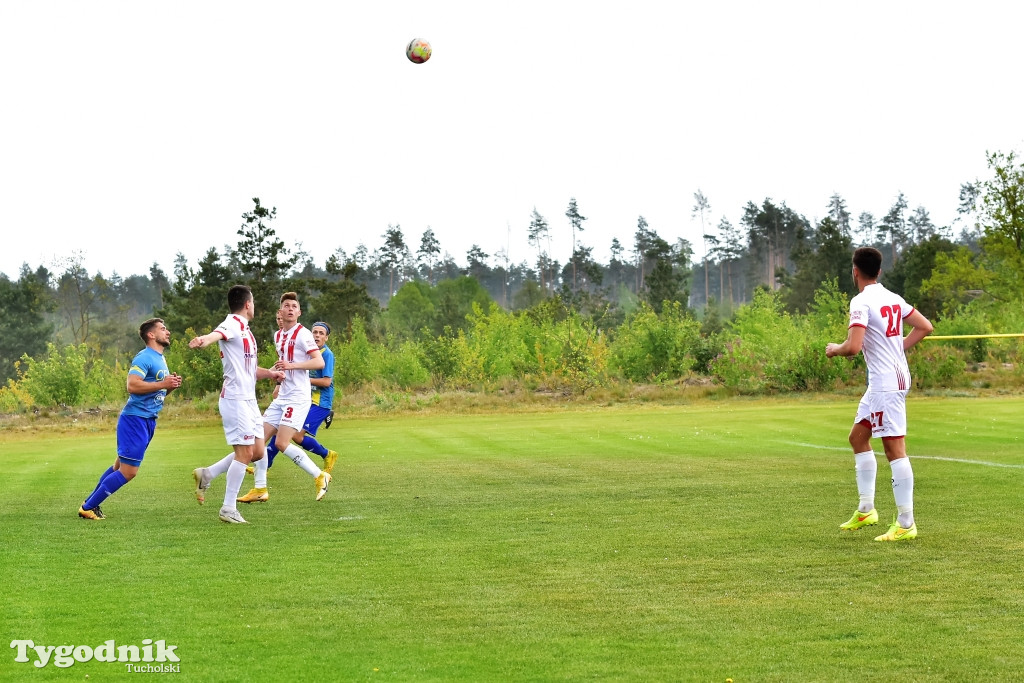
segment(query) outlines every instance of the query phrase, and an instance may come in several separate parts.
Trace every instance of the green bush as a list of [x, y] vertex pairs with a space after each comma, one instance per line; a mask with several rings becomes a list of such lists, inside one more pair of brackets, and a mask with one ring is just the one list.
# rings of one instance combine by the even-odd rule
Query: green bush
[[434, 387], [438, 389], [442, 388], [457, 377], [462, 363], [462, 355], [460, 351], [464, 348], [464, 344], [459, 344], [459, 337], [453, 334], [451, 327], [446, 326], [443, 333], [436, 337], [425, 335], [418, 346], [422, 364], [430, 374]]
[[188, 348], [188, 341], [196, 336], [195, 330], [188, 328], [183, 339], [172, 339], [171, 345], [164, 352], [165, 360], [171, 373], [181, 374], [183, 381], [181, 387], [174, 392], [177, 397], [188, 398], [198, 398], [213, 392], [220, 392], [223, 380], [223, 366], [220, 358], [218, 345], [214, 344], [204, 349], [194, 350]]
[[755, 293], [754, 302], [739, 309], [725, 334], [725, 351], [711, 363], [711, 370], [716, 379], [726, 386], [744, 392], [816, 390], [833, 388], [849, 380], [855, 364], [844, 358], [826, 359], [824, 351], [827, 343], [845, 340], [847, 313], [841, 313], [844, 303], [841, 295], [828, 285], [816, 297], [812, 315], [795, 317], [783, 311], [783, 303], [778, 293], [761, 290]]
[[365, 329], [365, 324], [361, 318], [355, 318], [352, 322], [350, 338], [337, 345], [333, 350], [335, 354], [335, 387], [355, 387], [370, 382], [374, 378], [373, 371], [373, 356], [375, 348], [368, 340]]
[[85, 373], [87, 346], [84, 344], [59, 348], [54, 343], [48, 343], [46, 354], [38, 360], [24, 354], [16, 364], [16, 371], [19, 376], [19, 383], [36, 405], [49, 407], [68, 406], [78, 406], [82, 401], [85, 390]]
[[968, 386], [971, 380], [966, 372], [968, 352], [946, 345], [925, 342], [914, 347], [908, 354], [911, 377], [915, 387], [924, 389], [937, 388], [952, 388]]
[[548, 344], [546, 338], [550, 332], [550, 319], [547, 320], [549, 329], [544, 331], [544, 325], [528, 315], [507, 313], [495, 304], [491, 305], [486, 313], [475, 303], [472, 314], [468, 317], [469, 327], [465, 335], [465, 343], [471, 358], [475, 360], [480, 375], [473, 379], [494, 380], [520, 376], [538, 372]]
[[98, 357], [86, 363], [84, 383], [84, 390], [82, 400], [86, 405], [95, 406], [114, 403], [124, 403], [128, 395], [126, 383], [128, 368], [117, 362], [112, 367]]
[[422, 353], [414, 342], [405, 342], [390, 350], [385, 346], [377, 346], [375, 355], [376, 376], [389, 385], [399, 388], [417, 388], [427, 386], [430, 382], [430, 374], [421, 361]]
[[662, 382], [683, 377], [695, 367], [697, 353], [701, 348], [700, 323], [684, 312], [679, 302], [666, 302], [660, 315], [644, 302], [615, 332], [614, 339], [610, 345], [610, 367], [627, 380], [642, 382]]

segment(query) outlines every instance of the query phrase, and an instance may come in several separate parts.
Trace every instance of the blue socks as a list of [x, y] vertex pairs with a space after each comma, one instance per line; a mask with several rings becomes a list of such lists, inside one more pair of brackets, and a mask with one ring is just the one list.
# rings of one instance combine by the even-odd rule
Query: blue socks
[[272, 440], [266, 447], [267, 457], [268, 461], [267, 465], [268, 469], [272, 466], [275, 458], [279, 451], [276, 446], [276, 440]]
[[325, 457], [329, 451], [324, 447], [314, 438], [312, 436], [306, 435], [300, 445], [305, 450], [313, 453], [321, 457]]
[[112, 470], [112, 467], [104, 476], [101, 480], [96, 489], [83, 504], [82, 508], [86, 510], [91, 510], [97, 507], [111, 495], [128, 482], [119, 470]]
[[111, 465], [100, 477], [94, 490], [91, 495], [96, 493], [100, 488], [103, 482], [104, 478], [116, 470]]

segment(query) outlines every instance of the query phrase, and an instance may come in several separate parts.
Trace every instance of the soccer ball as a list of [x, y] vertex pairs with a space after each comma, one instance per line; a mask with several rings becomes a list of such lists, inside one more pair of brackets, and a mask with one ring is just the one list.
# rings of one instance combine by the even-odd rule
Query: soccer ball
[[430, 58], [432, 51], [430, 44], [426, 41], [421, 39], [414, 39], [408, 44], [406, 52], [408, 59], [414, 63], [419, 64], [426, 62]]

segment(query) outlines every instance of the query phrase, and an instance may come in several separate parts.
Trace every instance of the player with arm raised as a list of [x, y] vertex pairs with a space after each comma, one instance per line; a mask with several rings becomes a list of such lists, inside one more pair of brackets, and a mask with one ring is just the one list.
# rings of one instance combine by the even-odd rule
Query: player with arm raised
[[[878, 523], [878, 513], [874, 506], [875, 482], [877, 465], [870, 441], [873, 436], [881, 438], [892, 475], [892, 487], [898, 514], [886, 533], [876, 537], [875, 541], [897, 541], [917, 538], [917, 529], [913, 513], [913, 497], [914, 479], [910, 461], [906, 454], [905, 434], [907, 430], [906, 397], [912, 383], [905, 352], [933, 331], [933, 326], [925, 316], [878, 282], [881, 269], [881, 253], [871, 246], [856, 249], [853, 258], [853, 278], [860, 292], [850, 301], [850, 318], [847, 338], [842, 344], [830, 343], [826, 345], [826, 357], [853, 356], [863, 351], [868, 370], [868, 387], [860, 402], [849, 439], [854, 452], [856, 477], [860, 503], [857, 511], [839, 529], [854, 530]], [[913, 328], [907, 336], [903, 336], [904, 323]]]
[[283, 371], [259, 368], [256, 340], [248, 325], [255, 315], [255, 305], [251, 289], [245, 285], [234, 285], [228, 291], [228, 302], [230, 313], [216, 329], [206, 335], [191, 339], [188, 346], [193, 349], [205, 348], [215, 342], [219, 344], [224, 376], [219, 406], [227, 443], [232, 446], [233, 452], [210, 467], [198, 468], [193, 471], [197, 500], [201, 505], [205, 500], [205, 492], [213, 478], [226, 473], [227, 479], [224, 502], [219, 513], [220, 520], [230, 523], [246, 523], [237, 510], [236, 500], [248, 463], [264, 458], [265, 450], [261, 417], [256, 398], [255, 386], [258, 379], [284, 379]]
[[[305, 452], [290, 441], [301, 432], [311, 405], [311, 388], [309, 371], [323, 369], [324, 361], [313, 334], [297, 321], [302, 312], [296, 292], [287, 292], [281, 296], [281, 315], [284, 328], [275, 333], [275, 344], [279, 359], [273, 368], [284, 372], [285, 376], [274, 399], [263, 415], [264, 438], [268, 441], [273, 437], [275, 447], [315, 480], [317, 502], [326, 494], [332, 475], [317, 467]], [[267, 477], [268, 461], [255, 463], [254, 488], [237, 500], [247, 503], [268, 501]]]

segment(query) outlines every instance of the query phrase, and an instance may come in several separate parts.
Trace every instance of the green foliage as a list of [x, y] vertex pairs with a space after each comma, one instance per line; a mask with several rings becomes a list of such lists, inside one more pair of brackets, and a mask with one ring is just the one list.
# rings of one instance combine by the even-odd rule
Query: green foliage
[[336, 387], [357, 386], [373, 380], [373, 357], [376, 347], [369, 342], [366, 333], [364, 320], [358, 318], [352, 319], [351, 333], [337, 345], [332, 346], [335, 356], [335, 376], [334, 381]]
[[47, 352], [39, 359], [34, 359], [25, 354], [16, 365], [16, 369], [19, 374], [19, 383], [36, 405], [50, 407], [80, 406], [85, 394], [86, 382], [87, 346], [83, 344], [59, 347], [51, 342], [47, 344]]
[[[935, 324], [935, 335], [967, 335], [1013, 333], [1024, 333], [1024, 310], [1018, 307], [995, 306], [987, 302], [976, 300], [959, 308], [955, 316], [941, 320]], [[963, 352], [968, 360], [974, 363], [991, 361], [1019, 363], [1023, 360], [1024, 338], [984, 338], [980, 339], [946, 340], [935, 341], [925, 340], [929, 344], [939, 344], [958, 349]]]
[[454, 335], [450, 327], [446, 327], [443, 333], [435, 337], [426, 337], [420, 341], [419, 346], [423, 365], [430, 374], [434, 387], [439, 389], [445, 386], [452, 379], [456, 378], [462, 363], [463, 352], [465, 348], [463, 332], [458, 335]]
[[374, 374], [376, 378], [391, 386], [402, 388], [419, 388], [429, 385], [431, 377], [430, 373], [421, 361], [422, 353], [418, 346], [412, 342], [404, 342], [396, 344], [392, 341], [393, 345], [389, 345], [376, 347], [376, 352], [373, 357], [374, 363]]
[[936, 319], [942, 309], [942, 301], [933, 289], [927, 294], [922, 291], [923, 283], [929, 279], [935, 269], [937, 256], [941, 254], [949, 255], [957, 250], [957, 246], [947, 239], [937, 235], [931, 235], [928, 239], [908, 246], [891, 270], [883, 274], [882, 282], [886, 287], [902, 296], [930, 319]]
[[826, 217], [820, 223], [816, 232], [810, 232], [809, 226], [797, 225], [796, 242], [791, 254], [797, 269], [785, 296], [788, 311], [794, 312], [805, 312], [811, 307], [817, 290], [826, 280], [838, 278], [841, 291], [856, 291], [853, 284], [851, 262], [853, 248], [850, 236], [842, 231], [832, 217]]
[[411, 281], [404, 284], [388, 303], [388, 308], [382, 315], [382, 320], [387, 330], [392, 333], [407, 338], [412, 338], [422, 329], [433, 330], [436, 317], [436, 309], [431, 299], [431, 286], [424, 282], [416, 281]]
[[982, 259], [965, 247], [959, 247], [951, 252], [939, 252], [935, 254], [935, 265], [929, 277], [922, 281], [920, 289], [922, 296], [941, 303], [938, 313], [945, 317], [952, 317], [960, 306], [970, 301], [992, 288], [996, 276], [983, 265]]
[[45, 314], [54, 309], [54, 302], [48, 291], [45, 280], [49, 275], [41, 268], [36, 274], [24, 269], [19, 280], [15, 283], [0, 273], [0, 385], [16, 376], [15, 363], [23, 355], [36, 351], [44, 340], [50, 339], [54, 326], [45, 320]]
[[852, 371], [849, 359], [826, 359], [824, 352], [826, 343], [846, 338], [845, 324], [839, 334], [840, 307], [845, 295], [839, 291], [836, 281], [830, 281], [815, 298], [814, 313], [806, 317], [795, 317], [783, 311], [780, 293], [763, 290], [756, 291], [753, 303], [738, 309], [725, 339], [725, 352], [712, 362], [711, 369], [716, 379], [726, 386], [742, 392], [765, 392], [829, 389], [849, 380]]
[[950, 388], [970, 386], [970, 377], [965, 373], [967, 352], [938, 342], [925, 342], [918, 345], [908, 353], [908, 362], [914, 386], [921, 389], [939, 388]]
[[550, 336], [553, 326], [553, 318], [545, 313], [534, 316], [509, 314], [501, 310], [495, 303], [485, 311], [477, 307], [469, 318], [469, 328], [464, 337], [468, 356], [475, 367], [469, 371], [477, 376], [465, 376], [469, 381], [494, 380], [540, 373], [543, 359], [558, 356], [558, 351]]
[[392, 297], [382, 318], [387, 330], [403, 339], [418, 338], [424, 331], [430, 335], [439, 335], [447, 326], [453, 330], [466, 330], [469, 326], [468, 318], [476, 307], [487, 309], [493, 303], [490, 296], [475, 278], [465, 276], [454, 279], [444, 280], [434, 287], [422, 282], [408, 282]]
[[196, 336], [196, 331], [189, 327], [179, 338], [172, 338], [171, 345], [164, 352], [165, 360], [171, 373], [179, 373], [183, 379], [181, 387], [175, 390], [175, 396], [188, 398], [198, 398], [210, 393], [220, 391], [223, 379], [223, 368], [217, 345], [198, 350], [188, 349], [188, 340]]
[[640, 382], [662, 382], [683, 377], [693, 369], [700, 344], [700, 323], [687, 314], [679, 302], [665, 302], [660, 315], [645, 303], [616, 330], [610, 349], [610, 367], [627, 379]]
[[379, 315], [380, 309], [379, 303], [368, 292], [365, 284], [357, 283], [353, 278], [357, 270], [350, 261], [344, 269], [344, 279], [339, 281], [313, 280], [308, 284], [312, 295], [308, 304], [304, 304], [304, 319], [311, 323], [321, 319], [331, 325], [334, 335], [349, 334], [356, 319], [362, 320], [365, 333], [367, 325]]
[[126, 384], [128, 368], [117, 361], [111, 366], [101, 359], [96, 357], [86, 363], [82, 402], [88, 406], [98, 406], [124, 402], [128, 396]]

